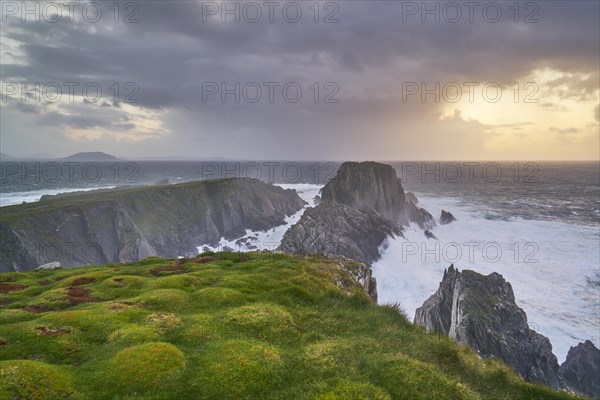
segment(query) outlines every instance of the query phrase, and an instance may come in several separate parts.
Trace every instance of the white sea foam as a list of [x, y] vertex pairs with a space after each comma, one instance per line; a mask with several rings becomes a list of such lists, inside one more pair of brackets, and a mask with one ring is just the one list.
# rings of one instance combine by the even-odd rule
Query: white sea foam
[[[437, 217], [443, 209], [451, 211], [458, 220], [451, 224], [437, 227], [432, 230], [440, 241], [426, 240], [422, 230], [414, 226], [407, 227], [403, 238], [389, 239], [381, 248], [382, 257], [373, 266], [374, 275], [377, 279], [380, 304], [399, 302], [412, 319], [417, 308], [436, 291], [445, 269], [452, 263], [461, 270], [470, 269], [485, 274], [497, 272], [512, 284], [518, 305], [525, 310], [531, 327], [550, 339], [555, 353], [562, 363], [570, 347], [587, 339], [600, 346], [600, 295], [597, 284], [590, 284], [591, 280], [599, 281], [600, 251], [599, 253], [600, 232], [597, 227], [581, 226], [559, 222], [525, 220], [474, 208], [456, 200], [432, 197], [418, 196], [421, 205]], [[280, 185], [297, 191], [309, 205], [287, 219], [285, 224], [265, 232], [246, 231], [246, 237], [255, 236], [258, 248], [276, 248], [286, 230], [300, 219], [306, 207], [314, 206], [313, 197], [319, 193], [321, 186], [308, 184], [296, 185]], [[244, 251], [231, 240], [222, 239], [218, 246], [208, 248], [217, 251], [225, 246]], [[202, 252], [203, 244], [197, 249]]]
[[0, 207], [5, 206], [25, 203], [38, 202], [43, 195], [54, 195], [62, 193], [67, 193], [83, 191], [88, 191], [102, 189], [109, 189], [117, 187], [115, 186], [104, 186], [100, 187], [71, 188], [51, 189], [47, 189], [34, 191], [20, 192], [4, 192], [0, 193]]
[[[526, 311], [531, 327], [549, 338], [560, 362], [566, 357], [569, 347], [587, 339], [592, 340], [596, 346], [600, 346], [600, 295], [597, 283], [593, 284], [589, 280], [598, 281], [600, 260], [599, 250], [600, 234], [598, 227], [572, 225], [559, 222], [526, 220], [495, 215], [474, 209], [455, 200], [419, 196], [420, 204], [438, 218], [442, 209], [451, 211], [458, 221], [434, 228], [433, 232], [439, 239], [437, 250], [435, 241], [425, 239], [422, 230], [411, 226], [405, 233], [405, 238], [390, 239], [382, 249], [382, 257], [373, 266], [374, 275], [377, 279], [380, 304], [399, 302], [412, 319], [417, 308], [436, 291], [444, 271], [452, 262], [460, 269], [470, 269], [485, 274], [497, 272], [512, 284], [518, 305]], [[498, 260], [496, 254], [498, 248], [502, 253]], [[459, 249], [462, 253], [459, 259]]]
[[[284, 234], [290, 226], [296, 223], [300, 219], [306, 208], [314, 206], [314, 198], [323, 186], [311, 184], [275, 184], [285, 189], [293, 189], [297, 191], [300, 197], [308, 203], [307, 205], [293, 215], [287, 217], [284, 224], [266, 231], [253, 231], [247, 228], [246, 235], [241, 238], [256, 238], [247, 243], [254, 244], [260, 249], [268, 249], [272, 250], [279, 246]], [[202, 244], [197, 247], [198, 251], [202, 252], [205, 247], [212, 251], [219, 251], [228, 246], [236, 251], [255, 250], [246, 246], [235, 245], [238, 239], [228, 240], [223, 237], [215, 247], [208, 244]]]

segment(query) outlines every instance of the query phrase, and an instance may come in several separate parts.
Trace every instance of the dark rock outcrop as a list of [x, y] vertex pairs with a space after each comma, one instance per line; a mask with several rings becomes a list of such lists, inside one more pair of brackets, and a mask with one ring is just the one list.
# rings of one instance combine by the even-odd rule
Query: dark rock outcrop
[[430, 231], [425, 229], [424, 234], [427, 239], [431, 239], [438, 240], [438, 238]]
[[435, 220], [428, 212], [421, 208], [413, 201], [407, 201], [403, 188], [394, 168], [390, 165], [374, 162], [345, 162], [340, 167], [336, 175], [321, 189], [321, 197], [323, 201], [330, 201], [345, 204], [356, 209], [371, 208], [384, 217], [397, 222], [403, 225], [407, 225], [411, 222], [415, 222], [423, 229], [428, 229], [436, 225]]
[[420, 207], [412, 201], [408, 201], [405, 205], [403, 209], [403, 220], [416, 223], [420, 228], [425, 229], [430, 229], [436, 226], [435, 218], [425, 209]]
[[405, 202], [405, 196], [402, 187], [392, 166], [374, 162], [343, 162], [336, 174], [321, 190], [321, 197], [323, 201], [330, 201], [344, 204], [357, 209], [369, 207], [388, 219], [396, 220], [401, 212]]
[[405, 200], [408, 202], [412, 202], [416, 204], [418, 207], [419, 203], [417, 197], [411, 192], [406, 192], [405, 195]]
[[576, 346], [570, 348], [566, 360], [560, 367], [560, 373], [564, 380], [566, 386], [572, 390], [589, 396], [596, 400], [600, 399], [600, 350], [594, 346], [595, 345], [589, 340]]
[[472, 347], [483, 356], [499, 358], [515, 369], [524, 379], [558, 388], [564, 386], [559, 376], [557, 358], [552, 352], [552, 347], [548, 338], [530, 329], [525, 312], [517, 306], [511, 285], [495, 272], [486, 276], [467, 270], [460, 272], [452, 266], [444, 273], [443, 279], [436, 293], [427, 300], [416, 311], [414, 322], [429, 331], [443, 332], [457, 342]]
[[2, 247], [0, 271], [20, 271], [29, 270], [47, 262], [58, 261], [65, 267], [139, 260], [149, 256], [175, 257], [197, 254], [196, 246], [205, 243], [217, 243], [221, 238], [234, 239], [245, 235], [246, 229], [267, 230], [284, 223], [286, 217], [300, 210], [306, 204], [294, 190], [285, 190], [279, 187], [252, 179], [227, 179], [162, 186], [151, 186], [81, 194], [49, 198], [42, 202], [3, 207], [0, 217], [0, 240]]
[[440, 223], [441, 225], [445, 225], [450, 223], [456, 221], [456, 218], [449, 212], [444, 211], [446, 210], [442, 210], [441, 213], [440, 219]]
[[357, 209], [343, 204], [330, 201], [322, 201], [319, 205], [306, 209], [301, 219], [285, 233], [279, 248], [284, 251], [292, 253], [321, 254], [329, 256], [343, 256], [368, 265], [380, 257], [378, 248], [386, 238], [395, 235], [401, 235], [401, 228], [398, 224], [383, 217], [369, 208]]

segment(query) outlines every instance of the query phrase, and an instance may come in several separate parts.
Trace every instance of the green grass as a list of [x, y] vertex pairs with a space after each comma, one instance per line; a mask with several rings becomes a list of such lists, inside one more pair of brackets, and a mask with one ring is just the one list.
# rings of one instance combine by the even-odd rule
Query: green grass
[[[481, 359], [472, 351], [436, 334], [428, 334], [411, 324], [396, 307], [375, 305], [357, 284], [347, 284], [349, 278], [334, 259], [301, 258], [269, 253], [234, 254], [220, 253], [210, 259], [177, 261], [151, 258], [136, 263], [0, 275], [0, 285], [22, 285], [0, 296], [0, 399], [316, 399], [320, 400], [457, 399], [546, 400], [575, 398], [569, 394], [526, 383], [499, 361]], [[152, 269], [177, 265], [177, 269], [152, 273]], [[93, 302], [75, 301], [67, 296], [75, 294]]]

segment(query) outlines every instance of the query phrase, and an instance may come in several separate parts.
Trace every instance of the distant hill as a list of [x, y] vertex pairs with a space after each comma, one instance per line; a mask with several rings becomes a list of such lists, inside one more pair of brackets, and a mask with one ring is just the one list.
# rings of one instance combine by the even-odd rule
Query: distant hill
[[117, 161], [118, 159], [114, 156], [101, 152], [80, 152], [67, 157], [63, 158], [63, 160], [74, 161]]
[[0, 161], [12, 161], [16, 160], [16, 158], [8, 155], [4, 153], [0, 153]]

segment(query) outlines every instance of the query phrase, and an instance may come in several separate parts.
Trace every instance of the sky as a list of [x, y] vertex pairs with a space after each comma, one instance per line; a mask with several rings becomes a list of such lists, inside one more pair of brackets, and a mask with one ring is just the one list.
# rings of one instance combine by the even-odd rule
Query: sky
[[600, 1], [500, 1], [494, 2], [320, 1], [275, 2], [263, 1], [80, 1], [76, 3], [1, 1], [0, 73], [1, 87], [0, 152], [14, 156], [49, 155], [60, 157], [83, 151], [100, 151], [126, 158], [158, 157], [305, 160], [600, 160]]

